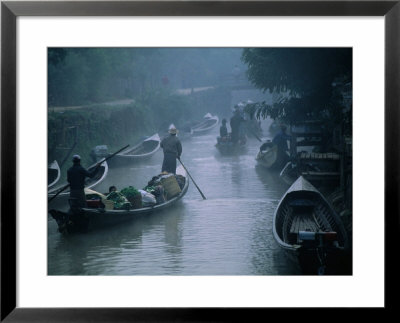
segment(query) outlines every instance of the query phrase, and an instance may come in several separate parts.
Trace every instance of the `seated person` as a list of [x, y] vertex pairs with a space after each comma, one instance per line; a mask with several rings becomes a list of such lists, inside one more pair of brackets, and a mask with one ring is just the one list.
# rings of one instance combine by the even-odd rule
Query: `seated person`
[[227, 123], [226, 119], [223, 119], [222, 122], [222, 124], [220, 128], [220, 135], [217, 139], [218, 142], [225, 141], [229, 141], [229, 137], [228, 130], [226, 124]]
[[228, 131], [226, 125], [227, 122], [226, 119], [223, 119], [222, 122], [222, 124], [220, 128], [220, 137], [222, 138], [227, 136], [228, 135]]
[[110, 186], [109, 189], [109, 193], [106, 198], [108, 200], [110, 200], [114, 202], [114, 209], [118, 210], [119, 209], [127, 209], [131, 208], [132, 205], [131, 204], [123, 194], [119, 192], [115, 186]]

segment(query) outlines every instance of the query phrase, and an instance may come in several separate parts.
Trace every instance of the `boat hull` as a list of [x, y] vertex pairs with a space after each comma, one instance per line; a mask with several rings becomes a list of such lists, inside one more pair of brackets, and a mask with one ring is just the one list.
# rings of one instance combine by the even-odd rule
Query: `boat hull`
[[289, 161], [289, 156], [287, 153], [283, 154], [279, 153], [276, 145], [271, 145], [271, 146], [267, 148], [264, 150], [260, 150], [257, 155], [256, 158], [257, 163], [267, 169], [272, 170], [282, 170], [287, 162]]
[[75, 233], [83, 233], [97, 229], [119, 224], [133, 220], [171, 207], [177, 203], [186, 193], [189, 186], [189, 182], [183, 169], [182, 166], [177, 168], [177, 174], [180, 175], [185, 176], [185, 183], [179, 195], [163, 203], [149, 207], [145, 207], [137, 209], [123, 210], [107, 210], [100, 208], [86, 208], [70, 210], [67, 212], [63, 212], [53, 209], [49, 211], [49, 212], [56, 221], [60, 232]]
[[276, 208], [273, 219], [273, 235], [275, 240], [278, 244], [293, 261], [300, 265], [304, 273], [309, 274], [324, 274], [337, 272], [343, 253], [348, 247], [348, 242], [347, 233], [340, 218], [319, 191], [301, 176], [300, 176], [284, 195]]
[[246, 152], [247, 150], [247, 145], [245, 144], [235, 144], [231, 142], [220, 142], [215, 145], [215, 146], [222, 156], [223, 155], [233, 155], [242, 154]]
[[201, 135], [206, 134], [212, 131], [218, 124], [219, 120], [218, 116], [213, 116], [209, 115], [206, 120], [203, 121], [196, 125], [192, 126], [193, 134], [194, 135]]
[[48, 189], [50, 189], [55, 186], [60, 178], [61, 172], [58, 162], [55, 159], [48, 167]]
[[161, 140], [158, 134], [154, 134], [154, 135], [144, 140], [138, 144], [133, 147], [129, 148], [114, 156], [109, 162], [110, 167], [115, 167], [128, 165], [134, 163], [145, 161], [150, 159], [156, 153], [157, 153], [160, 148], [160, 144]]
[[[62, 185], [58, 185], [48, 190], [48, 199], [53, 199], [49, 203], [49, 208], [54, 208], [58, 209], [61, 208], [68, 208], [69, 190], [68, 188], [59, 194], [54, 198], [58, 191], [64, 187], [68, 183], [63, 183]], [[94, 178], [87, 178], [85, 182], [85, 187], [91, 189], [95, 189], [97, 185], [101, 183], [104, 180], [108, 173], [108, 163], [105, 161], [101, 164], [100, 169]], [[93, 169], [98, 164], [94, 164], [88, 168], [89, 171]]]

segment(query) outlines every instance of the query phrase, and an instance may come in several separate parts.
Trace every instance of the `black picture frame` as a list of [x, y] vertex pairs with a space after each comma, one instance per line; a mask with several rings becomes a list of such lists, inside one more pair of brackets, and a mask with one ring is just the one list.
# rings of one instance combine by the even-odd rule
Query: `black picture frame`
[[[228, 322], [237, 321], [244, 316], [246, 321], [252, 321], [251, 317], [265, 314], [264, 310], [277, 311], [280, 316], [284, 310], [287, 319], [296, 316], [301, 309], [277, 308], [272, 309], [240, 308], [53, 308], [16, 308], [17, 291], [16, 278], [16, 161], [16, 53], [16, 20], [18, 16], [383, 16], [385, 20], [385, 200], [385, 307], [375, 309], [380, 319], [396, 306], [392, 292], [398, 284], [395, 262], [398, 252], [395, 244], [399, 231], [399, 133], [398, 129], [400, 98], [400, 1], [328, 1], [280, 1], [259, 1], [60, 1], [2, 1], [1, 6], [1, 201], [1, 321], [10, 322], [145, 322], [181, 322], [198, 321]], [[335, 309], [324, 309], [329, 312]]]

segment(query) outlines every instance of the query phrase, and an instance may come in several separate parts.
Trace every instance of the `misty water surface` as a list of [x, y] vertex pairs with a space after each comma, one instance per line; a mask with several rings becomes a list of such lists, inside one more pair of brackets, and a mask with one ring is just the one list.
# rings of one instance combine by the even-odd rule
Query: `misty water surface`
[[[207, 199], [203, 200], [200, 194], [191, 181], [187, 194], [182, 200], [170, 209], [131, 222], [86, 234], [63, 236], [58, 233], [56, 222], [49, 216], [48, 227], [48, 275], [286, 275], [299, 274], [299, 270], [288, 261], [273, 239], [272, 232], [272, 220], [274, 210], [287, 187], [277, 176], [257, 167], [255, 157], [261, 143], [254, 138], [249, 138], [249, 148], [246, 154], [238, 156], [222, 157], [214, 146], [218, 132], [218, 127], [208, 135], [194, 137], [183, 142], [182, 160]], [[153, 176], [161, 172], [162, 154], [160, 150], [150, 161], [126, 168], [110, 169], [107, 179], [95, 190], [105, 193], [110, 185], [115, 185], [120, 189], [129, 185], [142, 189]], [[264, 134], [268, 137], [268, 131], [264, 127]]]

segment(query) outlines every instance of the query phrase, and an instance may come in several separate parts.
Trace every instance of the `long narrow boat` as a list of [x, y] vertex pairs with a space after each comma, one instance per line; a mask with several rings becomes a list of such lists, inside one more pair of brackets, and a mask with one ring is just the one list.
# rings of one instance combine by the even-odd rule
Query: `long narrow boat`
[[[97, 185], [101, 183], [108, 174], [108, 164], [105, 160], [101, 165], [96, 175], [92, 178], [86, 178], [85, 183], [85, 187], [92, 189], [95, 189]], [[69, 189], [62, 192], [55, 198], [50, 202], [50, 206], [68, 205]], [[49, 199], [56, 195], [58, 191], [67, 185], [67, 183], [63, 183], [55, 186], [48, 190], [48, 197]], [[97, 163], [92, 165], [88, 169], [89, 172], [95, 167], [96, 167]]]
[[282, 170], [285, 165], [289, 160], [289, 156], [287, 153], [284, 155], [278, 153], [278, 149], [276, 145], [272, 144], [272, 142], [267, 142], [262, 144], [258, 153], [257, 154], [256, 159], [257, 163], [266, 168], [272, 170]]
[[[177, 128], [178, 132], [176, 136], [182, 141], [185, 140], [189, 139], [193, 136], [194, 132], [190, 125], [185, 125], [181, 127], [179, 127]], [[161, 138], [163, 138], [170, 135], [168, 131], [159, 131], [160, 135], [161, 133]]]
[[158, 133], [157, 133], [145, 139], [136, 145], [121, 152], [114, 156], [109, 162], [110, 167], [114, 166], [125, 165], [135, 162], [139, 161], [143, 161], [148, 159], [152, 157], [160, 148], [160, 144], [161, 140]]
[[178, 136], [180, 140], [185, 140], [189, 139], [193, 136], [194, 132], [192, 128], [190, 127], [182, 127], [179, 131], [177, 135]]
[[237, 155], [245, 153], [247, 150], [247, 141], [242, 142], [234, 143], [231, 141], [220, 141], [216, 143], [215, 147], [217, 148], [221, 155]]
[[53, 162], [48, 165], [48, 189], [52, 188], [57, 183], [60, 178], [61, 171], [58, 163], [55, 159]]
[[146, 215], [163, 210], [167, 208], [171, 207], [185, 195], [189, 186], [189, 181], [186, 173], [183, 167], [179, 166], [176, 171], [176, 174], [184, 177], [185, 181], [180, 193], [176, 196], [162, 203], [136, 209], [122, 210], [106, 210], [103, 208], [82, 208], [74, 212], [62, 212], [58, 210], [49, 210], [49, 212], [57, 222], [60, 232], [66, 232], [70, 233], [79, 232], [87, 232], [99, 228], [117, 224], [132, 220], [144, 215]]
[[276, 208], [273, 219], [273, 236], [278, 244], [289, 256], [293, 260], [299, 264], [305, 273], [318, 274], [327, 274], [334, 273], [340, 265], [340, 260], [343, 253], [348, 247], [348, 235], [340, 218], [325, 198], [317, 189], [301, 176], [293, 183], [293, 184], [284, 195]]
[[215, 128], [218, 124], [219, 120], [218, 116], [214, 116], [209, 113], [208, 113], [204, 116], [204, 120], [197, 124], [193, 126], [192, 127], [195, 136], [196, 135], [200, 135], [208, 133], [210, 131]]
[[286, 164], [282, 169], [280, 173], [280, 177], [286, 184], [291, 185], [295, 182], [298, 177], [297, 170], [296, 166], [290, 161], [286, 163]]

